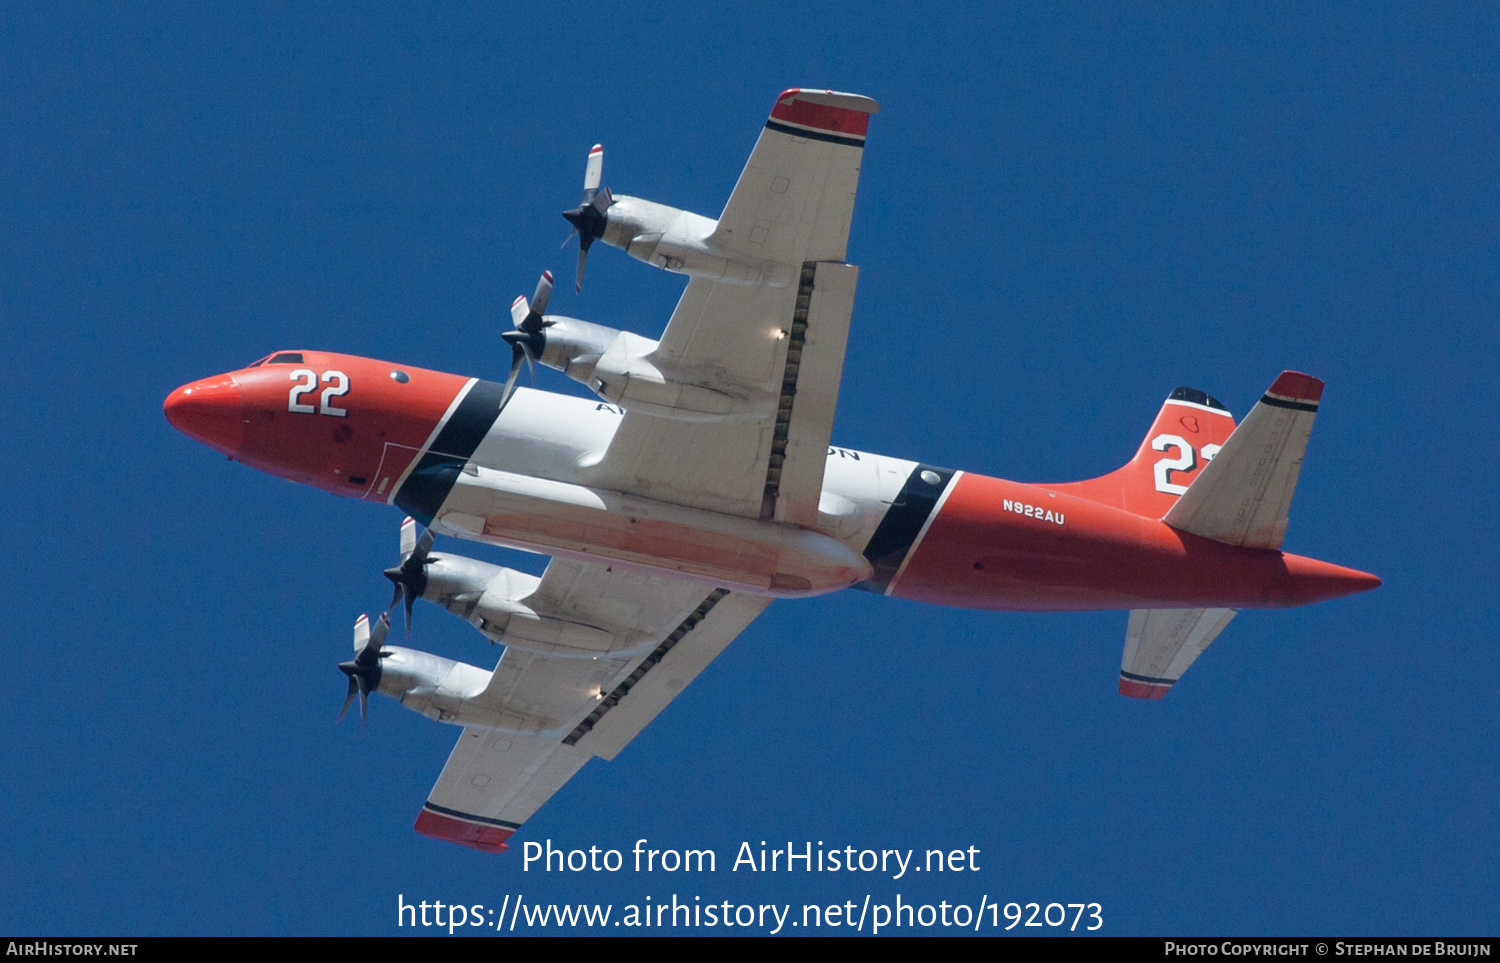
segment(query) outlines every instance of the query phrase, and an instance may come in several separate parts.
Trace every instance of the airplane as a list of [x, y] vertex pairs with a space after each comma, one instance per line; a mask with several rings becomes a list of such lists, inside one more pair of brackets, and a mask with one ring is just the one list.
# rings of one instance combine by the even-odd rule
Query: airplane
[[[845, 256], [872, 99], [853, 94], [793, 87], [779, 95], [723, 212], [715, 219], [602, 189], [602, 146], [589, 152], [582, 203], [565, 214], [579, 236], [578, 287], [594, 240], [690, 280], [659, 340], [547, 312], [553, 276], [512, 306], [512, 364], [504, 383], [318, 350], [278, 350], [246, 367], [181, 386], [164, 400], [169, 423], [236, 462], [320, 489], [404, 509], [397, 564], [386, 570], [410, 635], [413, 602], [423, 598], [465, 619], [504, 650], [492, 670], [389, 644], [387, 616], [357, 621], [344, 708], [376, 691], [462, 732], [414, 826], [419, 833], [494, 853], [593, 756], [612, 759], [772, 602], [853, 588], [942, 605], [991, 610], [1128, 610], [1118, 692], [1137, 699], [1160, 700], [1241, 609], [1299, 606], [1376, 588], [1381, 580], [1364, 572], [1281, 551], [1290, 505], [1324, 383], [1304, 373], [1283, 371], [1241, 422], [1203, 390], [1172, 390], [1129, 463], [1101, 478], [1057, 484], [1025, 484], [830, 444], [858, 273]], [[552, 556], [541, 578], [435, 548], [437, 534]], [[595, 392], [591, 399], [517, 387], [522, 363], [556, 369]]]

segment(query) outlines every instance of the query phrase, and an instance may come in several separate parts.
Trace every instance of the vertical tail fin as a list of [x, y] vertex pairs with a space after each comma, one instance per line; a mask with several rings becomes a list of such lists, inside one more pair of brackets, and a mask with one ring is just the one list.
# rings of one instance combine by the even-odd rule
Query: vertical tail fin
[[1221, 403], [1201, 390], [1183, 387], [1170, 393], [1133, 459], [1123, 467], [1107, 475], [1086, 481], [1048, 485], [1044, 487], [1159, 519], [1170, 510], [1203, 468], [1219, 451], [1236, 427], [1233, 417]]

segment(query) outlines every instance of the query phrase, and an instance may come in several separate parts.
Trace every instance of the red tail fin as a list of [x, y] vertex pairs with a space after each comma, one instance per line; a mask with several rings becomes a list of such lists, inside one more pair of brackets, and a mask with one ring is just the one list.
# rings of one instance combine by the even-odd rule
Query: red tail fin
[[1153, 518], [1162, 517], [1229, 437], [1235, 426], [1234, 418], [1220, 402], [1200, 390], [1178, 387], [1167, 399], [1133, 459], [1123, 467], [1107, 475], [1085, 481], [1043, 486], [1056, 491], [1089, 499]]

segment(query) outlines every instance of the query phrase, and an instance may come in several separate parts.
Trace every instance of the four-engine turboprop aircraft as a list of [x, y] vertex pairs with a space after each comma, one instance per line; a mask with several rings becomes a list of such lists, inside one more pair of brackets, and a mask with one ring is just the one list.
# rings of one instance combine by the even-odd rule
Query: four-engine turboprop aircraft
[[[772, 601], [854, 588], [947, 605], [1006, 610], [1130, 610], [1118, 691], [1137, 698], [1160, 699], [1240, 609], [1302, 605], [1377, 587], [1375, 576], [1280, 551], [1290, 503], [1324, 384], [1302, 373], [1282, 372], [1239, 426], [1220, 402], [1196, 389], [1173, 390], [1129, 464], [1096, 480], [1027, 485], [829, 445], [858, 271], [844, 256], [872, 100], [851, 94], [793, 89], [780, 95], [724, 211], [717, 220], [601, 190], [602, 148], [590, 152], [582, 204], [566, 215], [580, 234], [579, 285], [589, 244], [598, 239], [690, 280], [659, 341], [545, 312], [552, 276], [513, 307], [513, 362], [505, 384], [310, 349], [276, 352], [245, 368], [180, 387], [165, 400], [166, 417], [180, 430], [249, 466], [329, 491], [404, 508], [400, 563], [386, 572], [407, 612], [419, 596], [445, 607], [506, 648], [493, 671], [384, 643], [388, 622], [357, 621], [346, 704], [375, 690], [464, 731], [416, 822], [417, 831], [487, 851], [503, 851], [506, 839], [594, 755], [611, 759]], [[432, 548], [434, 532], [553, 556], [540, 578]], [[560, 369], [598, 394], [597, 401], [515, 387], [525, 360]]]

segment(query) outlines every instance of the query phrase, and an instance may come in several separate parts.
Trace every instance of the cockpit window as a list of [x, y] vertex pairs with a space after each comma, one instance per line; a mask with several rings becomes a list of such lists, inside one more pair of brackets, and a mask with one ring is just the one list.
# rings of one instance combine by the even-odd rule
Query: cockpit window
[[256, 361], [245, 367], [256, 367], [261, 365], [265, 363], [269, 360], [270, 356], [267, 356]]
[[282, 352], [274, 355], [265, 363], [269, 364], [304, 363], [304, 357], [302, 353], [298, 352]]

